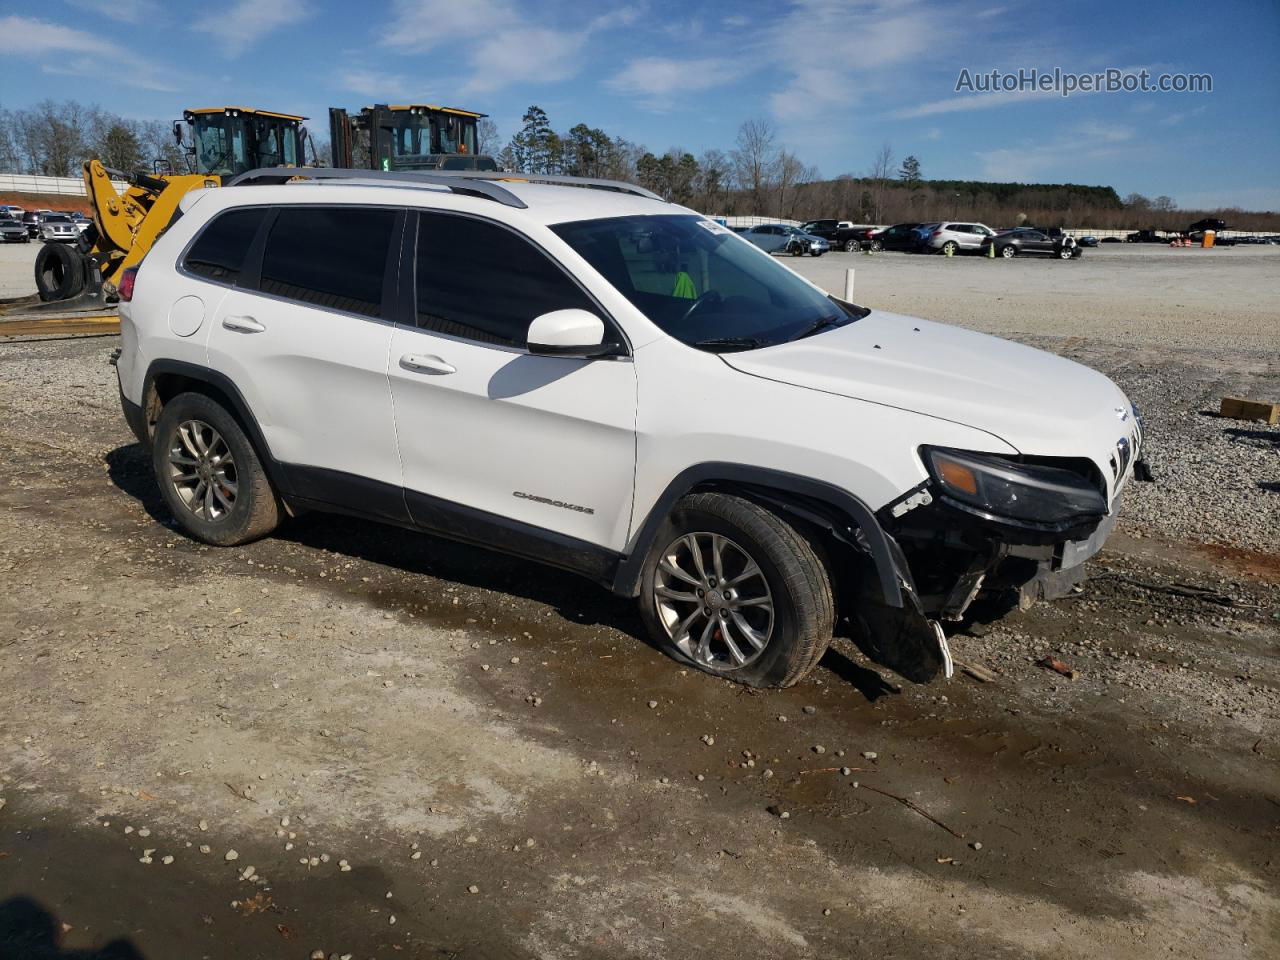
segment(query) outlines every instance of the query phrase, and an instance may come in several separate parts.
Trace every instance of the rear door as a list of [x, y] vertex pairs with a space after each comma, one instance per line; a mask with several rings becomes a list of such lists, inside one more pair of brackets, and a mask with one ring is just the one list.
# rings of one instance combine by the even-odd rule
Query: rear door
[[215, 313], [208, 343], [209, 364], [232, 379], [257, 419], [273, 456], [285, 465], [296, 495], [403, 520], [401, 476], [386, 368], [392, 332], [389, 310], [395, 288], [395, 266], [405, 214], [396, 208], [331, 205], [288, 205], [268, 212], [243, 276], [221, 301]]
[[604, 318], [610, 337], [621, 339], [606, 314], [555, 261], [523, 235], [497, 223], [460, 214], [420, 211], [408, 244], [402, 281], [412, 284], [414, 325], [399, 325], [394, 332], [389, 371], [407, 502], [415, 522], [483, 543], [504, 531], [512, 539], [503, 545], [519, 553], [549, 533], [618, 551], [624, 546], [630, 517], [635, 463], [636, 377], [629, 356], [591, 360], [533, 355], [526, 350], [527, 326], [537, 316], [557, 309], [582, 308]]

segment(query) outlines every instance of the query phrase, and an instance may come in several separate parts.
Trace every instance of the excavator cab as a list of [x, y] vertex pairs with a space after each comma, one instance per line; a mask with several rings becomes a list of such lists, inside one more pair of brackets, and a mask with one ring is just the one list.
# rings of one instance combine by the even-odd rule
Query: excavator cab
[[490, 157], [478, 155], [477, 123], [485, 114], [454, 108], [429, 105], [373, 105], [353, 115], [340, 108], [330, 108], [331, 146], [334, 166], [392, 171], [457, 169], [466, 170], [498, 170], [497, 163]]
[[190, 128], [190, 141], [183, 139], [181, 122], [174, 122], [175, 140], [187, 150], [193, 172], [208, 176], [231, 177], [259, 167], [302, 166], [307, 135], [302, 123], [308, 118], [248, 108], [232, 107], [191, 109], [184, 111], [184, 119]]

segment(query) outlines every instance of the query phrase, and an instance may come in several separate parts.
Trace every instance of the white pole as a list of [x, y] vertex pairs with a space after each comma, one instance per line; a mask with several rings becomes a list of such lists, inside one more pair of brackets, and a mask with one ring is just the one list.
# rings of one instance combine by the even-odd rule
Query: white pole
[[852, 302], [854, 297], [855, 277], [855, 272], [854, 268], [847, 268], [845, 277], [844, 298], [845, 302]]

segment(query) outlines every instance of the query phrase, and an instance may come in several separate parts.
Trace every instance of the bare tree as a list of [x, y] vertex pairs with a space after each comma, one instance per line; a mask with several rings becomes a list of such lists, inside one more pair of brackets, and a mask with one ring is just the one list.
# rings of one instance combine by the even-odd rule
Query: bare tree
[[768, 119], [754, 119], [746, 121], [740, 126], [731, 158], [737, 185], [749, 193], [753, 212], [763, 214], [769, 191], [777, 176], [779, 160], [779, 150], [776, 143], [776, 133], [773, 124]]
[[479, 120], [477, 127], [477, 154], [484, 156], [495, 156], [503, 148], [497, 125], [492, 119], [487, 117]]
[[894, 173], [894, 155], [890, 144], [886, 142], [881, 147], [874, 158], [869, 176], [872, 182], [872, 194], [874, 203], [873, 218], [878, 223], [882, 221], [886, 192]]

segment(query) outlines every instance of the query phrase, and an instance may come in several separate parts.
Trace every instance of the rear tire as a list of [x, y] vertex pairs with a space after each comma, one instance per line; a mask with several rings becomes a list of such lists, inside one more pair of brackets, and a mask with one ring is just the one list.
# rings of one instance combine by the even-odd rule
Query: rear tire
[[808, 541], [778, 516], [746, 499], [717, 493], [699, 493], [679, 501], [656, 535], [643, 571], [640, 606], [642, 619], [658, 646], [674, 658], [709, 673], [753, 687], [788, 687], [802, 679], [816, 664], [830, 643], [834, 621], [834, 603], [828, 572]]
[[264, 537], [276, 527], [279, 519], [278, 500], [257, 454], [238, 422], [219, 402], [201, 393], [182, 393], [167, 403], [154, 429], [152, 453], [153, 468], [163, 498], [180, 526], [191, 536], [206, 543], [221, 546], [237, 546]]
[[953, 256], [959, 252], [958, 244], [954, 241], [948, 241], [942, 245], [941, 251], [945, 256], [949, 254]]
[[858, 240], [854, 239], [845, 240], [843, 247], [844, 251], [852, 253], [860, 251], [860, 244]]
[[85, 282], [84, 258], [78, 251], [57, 243], [45, 243], [37, 255], [35, 263], [35, 277], [38, 294], [41, 300], [47, 302], [72, 298], [83, 290]]

